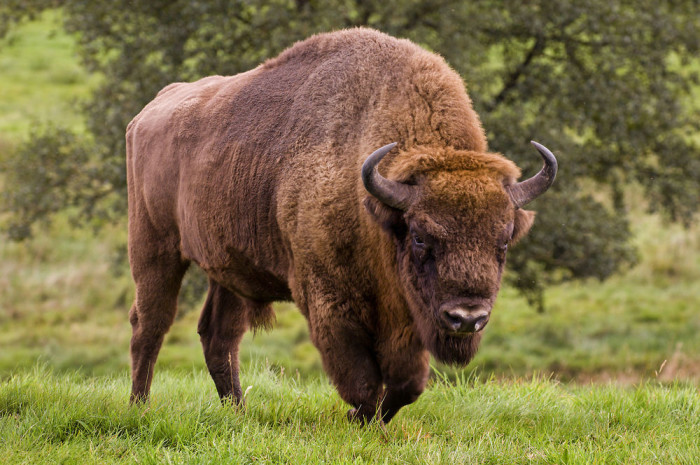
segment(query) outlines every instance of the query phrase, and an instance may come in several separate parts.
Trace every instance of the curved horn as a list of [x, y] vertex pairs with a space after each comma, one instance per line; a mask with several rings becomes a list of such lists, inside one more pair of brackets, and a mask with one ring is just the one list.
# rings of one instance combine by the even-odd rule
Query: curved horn
[[405, 210], [409, 207], [413, 194], [411, 186], [398, 182], [387, 179], [380, 175], [377, 169], [379, 163], [387, 153], [391, 151], [397, 144], [396, 142], [384, 146], [376, 150], [367, 158], [363, 164], [361, 172], [362, 180], [367, 191], [372, 195], [385, 204], [396, 209]]
[[545, 192], [552, 184], [557, 173], [558, 165], [556, 158], [546, 147], [532, 140], [531, 143], [540, 153], [544, 161], [544, 166], [536, 175], [531, 178], [513, 185], [505, 187], [517, 209], [521, 208]]

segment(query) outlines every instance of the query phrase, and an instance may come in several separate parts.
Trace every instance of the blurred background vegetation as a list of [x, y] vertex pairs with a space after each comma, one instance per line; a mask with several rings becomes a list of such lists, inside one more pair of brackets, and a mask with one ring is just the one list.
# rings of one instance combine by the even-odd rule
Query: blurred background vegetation
[[[529, 177], [541, 163], [527, 143], [534, 138], [554, 150], [561, 164], [553, 191], [532, 206], [539, 214], [531, 234], [509, 256], [507, 279], [479, 353], [469, 369], [504, 377], [542, 372], [567, 380], [636, 380], [647, 377], [700, 379], [700, 243], [697, 211], [700, 204], [700, 18], [697, 1], [599, 0], [545, 2], [449, 1], [283, 1], [149, 1], [8, 0], [0, 9], [0, 373], [43, 362], [59, 368], [97, 374], [127, 369], [129, 328], [126, 315], [134, 294], [124, 253], [126, 202], [124, 133], [127, 122], [167, 83], [215, 74], [233, 74], [247, 70], [314, 32], [364, 25], [412, 40], [442, 55], [462, 75], [487, 131], [491, 148], [515, 160]], [[320, 371], [320, 361], [308, 338], [303, 317], [289, 304], [279, 304], [275, 330], [246, 339], [242, 351], [243, 362], [264, 360], [300, 377]], [[158, 362], [175, 370], [205, 367], [194, 328], [206, 283], [195, 271], [188, 275], [179, 315]]]

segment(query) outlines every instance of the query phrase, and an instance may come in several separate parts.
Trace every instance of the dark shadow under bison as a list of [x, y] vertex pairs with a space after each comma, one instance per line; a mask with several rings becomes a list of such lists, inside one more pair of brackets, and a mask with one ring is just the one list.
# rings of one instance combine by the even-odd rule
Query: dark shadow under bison
[[355, 29], [313, 36], [250, 71], [231, 77], [211, 76], [192, 83], [173, 83], [162, 90], [126, 128], [129, 216], [129, 256], [137, 294], [131, 310], [132, 403], [146, 399], [161, 343], [174, 318], [182, 277], [192, 260], [209, 276], [209, 292], [198, 325], [207, 365], [222, 400], [243, 401], [239, 378], [238, 347], [246, 329], [269, 326], [274, 318], [271, 301], [293, 300], [308, 320], [310, 335], [340, 396], [352, 406], [348, 417], [365, 422], [375, 419], [388, 422], [402, 406], [414, 402], [424, 389], [429, 371], [429, 354], [447, 363], [467, 364], [475, 354], [499, 289], [507, 247], [529, 232], [535, 213], [520, 208], [549, 188], [557, 171], [556, 159], [544, 146], [534, 143], [546, 163], [536, 176], [518, 184], [519, 168], [502, 155], [488, 152], [485, 134], [460, 77], [439, 57], [411, 43], [368, 29]]

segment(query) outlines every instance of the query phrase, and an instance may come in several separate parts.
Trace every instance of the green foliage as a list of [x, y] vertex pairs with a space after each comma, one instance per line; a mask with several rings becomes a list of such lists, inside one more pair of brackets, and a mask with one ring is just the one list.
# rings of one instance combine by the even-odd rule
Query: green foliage
[[592, 463], [666, 463], [695, 464], [700, 457], [700, 400], [696, 387], [690, 385], [646, 383], [627, 390], [612, 386], [568, 388], [548, 380], [510, 383], [461, 379], [455, 384], [433, 383], [415, 404], [407, 407], [384, 429], [374, 425], [362, 428], [345, 420], [346, 407], [325, 380], [316, 379], [301, 383], [294, 378], [259, 367], [242, 377], [247, 403], [245, 411], [220, 404], [205, 372], [197, 371], [186, 374], [163, 373], [155, 376], [151, 401], [146, 407], [127, 407], [128, 379], [124, 376], [98, 380], [72, 375], [57, 375], [43, 368], [14, 375], [0, 385], [0, 449], [4, 464], [29, 463], [386, 463], [444, 464], [467, 463], [513, 464]]
[[6, 182], [11, 188], [2, 192], [2, 203], [14, 213], [5, 227], [10, 238], [17, 240], [25, 239], [31, 235], [31, 226], [38, 221], [45, 221], [54, 213], [76, 206], [89, 210], [91, 206], [87, 204], [84, 190], [89, 189], [91, 194], [95, 191], [95, 181], [100, 178], [95, 176], [99, 169], [92, 163], [90, 145], [68, 130], [52, 127], [32, 131], [29, 140], [22, 145], [4, 162], [0, 163], [0, 170], [7, 173]]
[[626, 216], [618, 218], [590, 195], [575, 195], [563, 189], [547, 193], [547, 197], [533, 203], [533, 209], [540, 211], [537, 205], [543, 205], [544, 211], [537, 215], [536, 224], [516, 248], [518, 253], [509, 254], [507, 280], [521, 291], [531, 305], [535, 306], [540, 313], [544, 311], [543, 291], [545, 286], [578, 277], [593, 277], [603, 280], [619, 269], [621, 263], [634, 264], [638, 260], [634, 250], [627, 242], [630, 232]]
[[[127, 123], [164, 85], [177, 80], [192, 80], [208, 74], [232, 74], [245, 71], [311, 33], [366, 24], [397, 36], [407, 37], [443, 55], [464, 77], [493, 149], [507, 154], [523, 168], [526, 176], [533, 174], [541, 162], [527, 142], [534, 138], [551, 147], [560, 159], [560, 173], [552, 191], [536, 205], [539, 213], [533, 236], [512, 251], [511, 264], [518, 275], [514, 282], [534, 303], [542, 302], [541, 288], [551, 281], [590, 277], [604, 278], [635, 260], [630, 244], [629, 219], [623, 207], [625, 186], [634, 180], [644, 187], [650, 206], [690, 225], [700, 203], [700, 158], [694, 136], [700, 128], [700, 117], [687, 102], [697, 81], [697, 73], [689, 72], [700, 49], [700, 18], [695, 0], [670, 1], [586, 0], [512, 2], [437, 0], [411, 1], [240, 1], [224, 2], [156, 1], [150, 2], [65, 0], [64, 7], [68, 29], [79, 33], [81, 56], [88, 69], [106, 76], [86, 108], [88, 127], [96, 142], [90, 161], [100, 168], [90, 186], [66, 197], [84, 198], [87, 213], [94, 211], [113, 218], [123, 218], [125, 211], [124, 131]], [[79, 154], [67, 163], [82, 163]], [[7, 210], [24, 215], [10, 206]]]

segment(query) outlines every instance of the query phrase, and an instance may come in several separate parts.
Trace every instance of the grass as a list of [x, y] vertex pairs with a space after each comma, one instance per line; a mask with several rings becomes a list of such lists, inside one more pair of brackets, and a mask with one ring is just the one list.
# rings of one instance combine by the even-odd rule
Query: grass
[[220, 406], [209, 378], [197, 369], [186, 374], [160, 373], [154, 378], [152, 400], [147, 406], [127, 407], [128, 383], [126, 376], [87, 378], [75, 373], [60, 375], [41, 367], [12, 377], [0, 386], [0, 454], [5, 464], [24, 463], [461, 463], [649, 463], [695, 464], [700, 458], [700, 397], [695, 387], [679, 383], [668, 384], [648, 383], [625, 389], [613, 386], [573, 387], [542, 379], [511, 382], [458, 379], [458, 383], [435, 382], [416, 403], [402, 410], [384, 431], [376, 425], [362, 428], [345, 420], [346, 407], [325, 380], [318, 378], [302, 382], [259, 365], [241, 379], [249, 387], [246, 410]]

